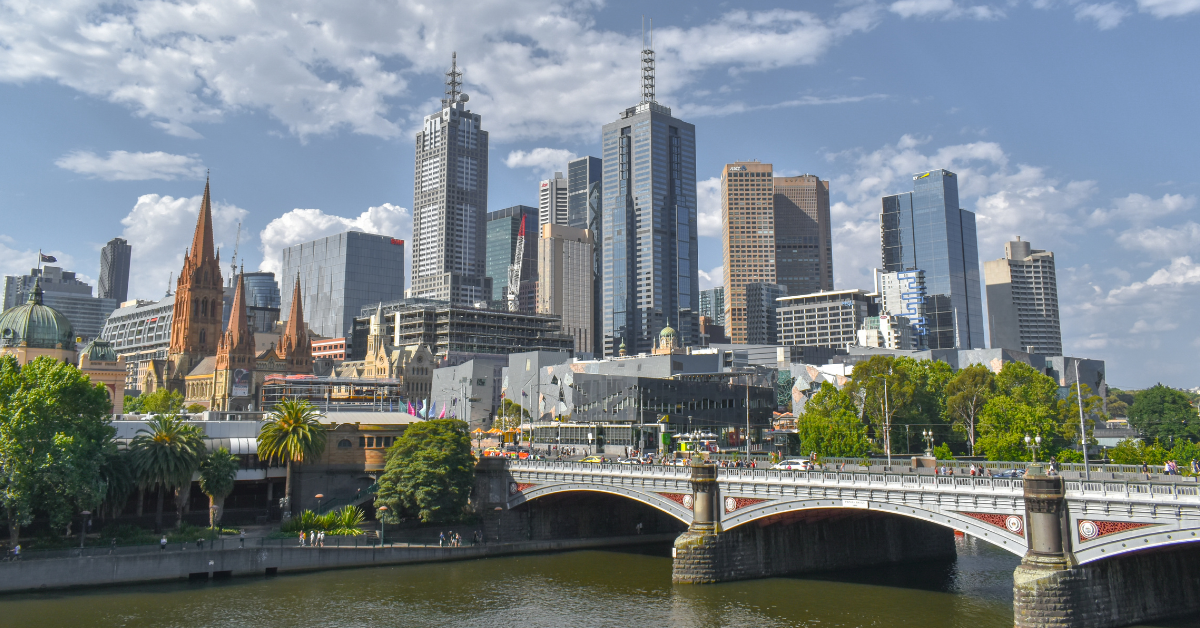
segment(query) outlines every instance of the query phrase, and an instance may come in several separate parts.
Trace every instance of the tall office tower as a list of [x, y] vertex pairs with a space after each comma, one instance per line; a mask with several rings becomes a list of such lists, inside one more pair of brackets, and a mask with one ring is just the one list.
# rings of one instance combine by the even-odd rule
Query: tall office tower
[[745, 161], [726, 165], [722, 172], [722, 237], [724, 261], [725, 312], [724, 316], [726, 333], [734, 344], [747, 344], [746, 285], [752, 283], [776, 283], [775, 216], [772, 165], [753, 161]]
[[914, 192], [882, 197], [881, 243], [884, 272], [924, 270], [926, 293], [926, 346], [930, 349], [957, 348], [964, 349], [985, 348], [977, 244], [975, 214], [959, 207], [957, 178], [954, 173], [940, 169], [914, 175]]
[[97, 289], [97, 296], [102, 298], [114, 299], [118, 304], [127, 301], [131, 254], [131, 246], [123, 238], [114, 238], [107, 243], [101, 251], [100, 272]]
[[486, 272], [491, 284], [490, 298], [496, 308], [507, 309], [507, 297], [509, 270], [514, 261], [522, 219], [525, 219], [525, 246], [518, 297], [518, 310], [524, 312], [534, 312], [536, 304], [536, 284], [538, 277], [538, 208], [521, 205], [488, 212], [486, 232]]
[[649, 46], [642, 51], [643, 83], [642, 102], [621, 112], [619, 119], [603, 126], [603, 224], [601, 228], [603, 259], [602, 282], [604, 355], [617, 355], [624, 343], [629, 354], [650, 352], [662, 329], [672, 324], [684, 344], [695, 345], [698, 335], [698, 255], [695, 126], [671, 116], [671, 109], [656, 102], [654, 95], [654, 52]]
[[[912, 340], [916, 349], [926, 349], [926, 293], [924, 271], [913, 270], [886, 273], [874, 268], [875, 293], [879, 295], [880, 314], [901, 317], [912, 325]], [[893, 325], [900, 324], [892, 320]]]
[[822, 181], [818, 176], [806, 174], [798, 177], [774, 177], [774, 209], [775, 263], [776, 283], [787, 286], [789, 294], [807, 294], [834, 289], [829, 194], [829, 181]]
[[[347, 336], [363, 305], [395, 300], [404, 297], [404, 241], [387, 236], [350, 231], [285, 248], [281, 253], [282, 277], [291, 278], [300, 277], [304, 319], [315, 333], [328, 338]], [[281, 310], [290, 310], [292, 293], [284, 293], [281, 303]]]
[[777, 314], [779, 306], [777, 299], [788, 296], [787, 287], [779, 284], [755, 282], [745, 285], [746, 313], [746, 344], [777, 344], [778, 338], [778, 319]]
[[449, 301], [463, 305], [472, 305], [490, 298], [485, 269], [488, 172], [488, 132], [481, 130], [481, 116], [466, 109], [467, 95], [460, 92], [462, 74], [457, 68], [454, 54], [451, 68], [446, 74], [446, 90], [440, 111], [425, 117], [423, 129], [416, 136], [411, 296]]
[[1054, 256], [1053, 252], [1032, 249], [1030, 243], [1022, 240], [1018, 239], [1005, 244], [1005, 258], [984, 262], [984, 268], [987, 297], [991, 346], [995, 348], [1007, 348], [1054, 356], [1062, 356], [1062, 346]]
[[709, 318], [713, 324], [725, 326], [725, 290], [724, 286], [717, 286], [710, 289], [700, 291], [700, 298], [699, 315], [704, 316]]
[[603, 328], [600, 303], [602, 284], [601, 278], [602, 260], [601, 234], [602, 220], [603, 161], [599, 158], [588, 156], [573, 160], [568, 163], [568, 225], [575, 228], [586, 229], [591, 232], [594, 244], [593, 289], [593, 348], [586, 350], [598, 355], [603, 355], [602, 334], [595, 333]]
[[542, 224], [556, 224], [565, 225], [569, 224], [569, 200], [568, 181], [561, 172], [555, 172], [553, 178], [541, 181], [539, 187], [539, 199], [538, 232]]
[[[244, 281], [246, 292], [246, 307], [271, 308], [280, 308], [282, 301], [280, 289], [273, 272], [260, 272], [241, 273], [241, 277]], [[289, 278], [294, 280], [295, 276]]]
[[593, 321], [594, 297], [593, 284], [594, 242], [590, 231], [562, 225], [547, 224], [542, 226], [538, 247], [537, 314], [555, 314], [562, 317], [562, 331], [575, 338], [575, 352], [591, 353], [594, 346], [594, 330]]

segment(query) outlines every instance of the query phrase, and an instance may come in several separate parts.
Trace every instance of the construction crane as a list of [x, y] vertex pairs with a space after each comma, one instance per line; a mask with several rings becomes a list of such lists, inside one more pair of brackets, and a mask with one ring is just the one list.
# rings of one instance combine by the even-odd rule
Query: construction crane
[[507, 292], [508, 308], [510, 312], [517, 312], [519, 309], [519, 295], [522, 265], [524, 255], [525, 241], [526, 214], [522, 216], [513, 263], [509, 268]]
[[241, 222], [238, 223], [237, 232], [235, 238], [235, 247], [231, 259], [231, 266], [230, 287], [234, 286], [234, 278], [237, 274], [237, 264], [236, 262], [238, 250], [240, 242], [240, 232]]
[[172, 296], [171, 285], [173, 281], [173, 271], [170, 272], [165, 296], [168, 297]]

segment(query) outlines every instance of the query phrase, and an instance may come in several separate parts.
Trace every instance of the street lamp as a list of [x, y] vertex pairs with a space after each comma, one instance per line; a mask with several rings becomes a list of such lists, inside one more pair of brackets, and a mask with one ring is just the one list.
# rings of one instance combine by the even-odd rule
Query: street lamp
[[875, 375], [874, 378], [882, 378], [884, 383], [884, 405], [883, 426], [884, 436], [886, 443], [887, 465], [892, 466], [891, 455], [890, 432], [891, 427], [890, 418], [888, 392], [888, 381], [887, 377], [891, 375], [890, 370], [888, 375]]
[[[379, 518], [380, 522], [380, 544], [382, 549], [384, 543], [384, 523], [382, 514]], [[387, 513], [385, 512], [389, 510], [387, 506], [380, 506], [377, 510], [382, 513]]]
[[926, 443], [926, 449], [925, 451], [926, 457], [933, 457], [933, 432], [930, 428], [922, 431], [922, 436]]
[[591, 455], [592, 451], [592, 445], [594, 438], [594, 433], [590, 431], [589, 431], [587, 436], [588, 440], [589, 450], [589, 455]]
[[318, 507], [316, 512], [317, 514], [321, 514], [321, 500], [323, 499], [324, 495], [319, 493], [315, 495], [316, 500], [317, 498], [318, 503]]
[[84, 542], [86, 535], [86, 524], [87, 520], [91, 513], [91, 512], [86, 510], [81, 512], [82, 518], [81, 524], [80, 539], [80, 549], [84, 549]]
[[1037, 462], [1037, 450], [1040, 446], [1042, 439], [1040, 435], [1031, 438], [1027, 433], [1024, 437], [1024, 441], [1027, 448], [1032, 452], [1033, 462]]

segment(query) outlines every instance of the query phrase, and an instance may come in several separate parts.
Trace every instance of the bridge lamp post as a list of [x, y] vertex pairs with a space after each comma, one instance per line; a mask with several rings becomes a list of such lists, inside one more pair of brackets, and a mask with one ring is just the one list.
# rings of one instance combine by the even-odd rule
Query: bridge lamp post
[[[382, 548], [384, 545], [384, 522], [382, 514], [379, 518], [380, 524], [380, 547]], [[377, 510], [384, 514], [389, 510], [387, 506], [383, 505], [385, 506], [380, 506]]]
[[934, 435], [931, 429], [922, 430], [922, 436], [926, 443], [926, 449], [925, 451], [926, 457], [933, 457], [933, 439]]
[[1027, 448], [1032, 452], [1033, 462], [1037, 462], [1037, 449], [1039, 448], [1043, 438], [1039, 435], [1033, 438], [1032, 439], [1027, 433], [1024, 437], [1024, 441]]
[[316, 500], [317, 498], [318, 503], [317, 514], [321, 514], [321, 501], [323, 500], [324, 496], [324, 495], [319, 493], [315, 495]]
[[890, 371], [888, 375], [875, 375], [874, 378], [879, 378], [883, 380], [884, 388], [884, 404], [883, 429], [886, 445], [887, 465], [891, 466], [892, 462], [890, 436], [891, 425], [890, 418], [890, 411], [888, 395], [888, 378], [891, 374]]

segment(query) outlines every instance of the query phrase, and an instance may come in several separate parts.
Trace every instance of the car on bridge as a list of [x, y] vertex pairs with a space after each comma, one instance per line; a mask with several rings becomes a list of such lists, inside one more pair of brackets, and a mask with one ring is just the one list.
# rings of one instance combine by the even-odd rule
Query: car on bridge
[[578, 462], [583, 463], [590, 463], [599, 464], [607, 462], [602, 456], [596, 455], [591, 455], [583, 458]]
[[789, 470], [808, 471], [813, 470], [814, 466], [810, 460], [804, 459], [788, 459], [780, 462], [774, 465], [771, 469], [782, 470]]

